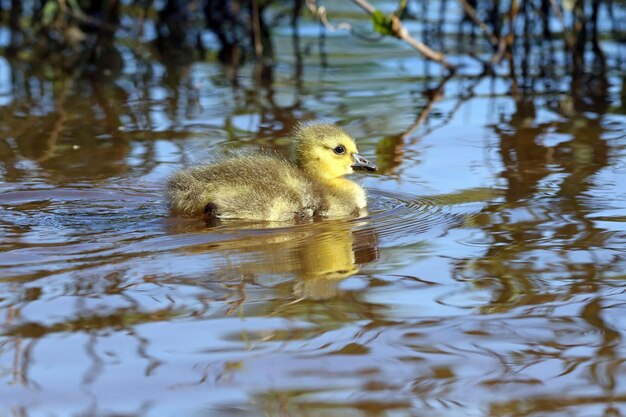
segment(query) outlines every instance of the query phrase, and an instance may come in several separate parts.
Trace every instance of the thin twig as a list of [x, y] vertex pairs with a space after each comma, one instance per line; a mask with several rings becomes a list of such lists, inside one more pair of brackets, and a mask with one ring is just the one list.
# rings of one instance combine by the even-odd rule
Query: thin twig
[[465, 0], [459, 0], [464, 10], [467, 15], [482, 31], [492, 45], [492, 46], [497, 47], [499, 42], [499, 40], [489, 28], [479, 17], [477, 14], [476, 9]]
[[382, 35], [378, 37], [371, 37], [365, 34], [357, 32], [354, 27], [350, 24], [346, 22], [342, 22], [338, 24], [334, 25], [329, 22], [326, 9], [324, 6], [317, 7], [316, 0], [306, 0], [307, 7], [311, 13], [315, 15], [326, 29], [331, 32], [335, 32], [341, 30], [346, 30], [356, 37], [362, 40], [370, 42], [376, 42], [382, 39]]
[[[452, 71], [456, 70], [457, 66], [448, 62], [444, 54], [429, 47], [424, 43], [412, 37], [407, 30], [402, 24], [398, 16], [394, 15], [391, 15], [391, 26], [394, 36], [406, 42], [428, 59], [440, 63], [448, 69]], [[365, 0], [351, 0], [357, 5], [367, 12], [371, 16], [373, 16], [377, 10], [369, 3]]]
[[[428, 59], [440, 63], [449, 70], [453, 72], [457, 69], [457, 66], [448, 62], [444, 54], [434, 50], [422, 42], [417, 40], [411, 36], [407, 30], [402, 24], [398, 16], [391, 14], [391, 29], [395, 37], [404, 41], [415, 49]], [[322, 23], [329, 31], [335, 31], [343, 29], [354, 33], [353, 29], [350, 24], [343, 22], [336, 25], [331, 24], [328, 20], [326, 10], [323, 6], [317, 6], [316, 0], [306, 0], [307, 7]], [[365, 0], [351, 0], [364, 10], [372, 17], [377, 11], [372, 5]]]
[[127, 25], [120, 24], [118, 25], [114, 25], [106, 22], [100, 19], [92, 17], [87, 15], [81, 14], [69, 9], [65, 10], [65, 12], [60, 12], [75, 19], [82, 23], [85, 23], [96, 27], [101, 30], [105, 30], [109, 32], [114, 33], [120, 27], [128, 31], [131, 28]]
[[376, 11], [376, 9], [370, 4], [365, 0], [352, 0], [353, 2], [365, 10], [368, 14], [373, 15]]
[[328, 20], [325, 6], [317, 6], [316, 0], [306, 0], [306, 5], [310, 12], [318, 18], [325, 28], [331, 32], [342, 30], [346, 30], [352, 32], [353, 28], [349, 23], [342, 22], [336, 25], [331, 24]]

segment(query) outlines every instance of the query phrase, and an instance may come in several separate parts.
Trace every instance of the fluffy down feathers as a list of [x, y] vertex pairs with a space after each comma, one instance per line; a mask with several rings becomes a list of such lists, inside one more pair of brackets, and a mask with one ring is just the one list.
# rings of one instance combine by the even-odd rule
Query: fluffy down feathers
[[356, 147], [350, 137], [339, 128], [326, 124], [301, 126], [295, 133], [296, 162], [291, 162], [273, 153], [241, 154], [212, 163], [185, 168], [172, 175], [169, 180], [167, 190], [172, 211], [185, 216], [195, 216], [208, 215], [226, 219], [244, 219], [278, 221], [316, 216], [327, 217], [339, 217], [357, 215], [366, 205], [365, 192], [359, 185], [341, 177], [352, 172], [355, 157], [363, 159], [356, 154]]

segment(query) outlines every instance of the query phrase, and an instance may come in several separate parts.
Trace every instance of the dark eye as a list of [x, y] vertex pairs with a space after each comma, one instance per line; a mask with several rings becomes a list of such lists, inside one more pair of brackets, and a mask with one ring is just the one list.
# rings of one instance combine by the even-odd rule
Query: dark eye
[[334, 152], [337, 154], [341, 155], [345, 154], [346, 150], [344, 146], [342, 145], [340, 145], [335, 148], [334, 147]]

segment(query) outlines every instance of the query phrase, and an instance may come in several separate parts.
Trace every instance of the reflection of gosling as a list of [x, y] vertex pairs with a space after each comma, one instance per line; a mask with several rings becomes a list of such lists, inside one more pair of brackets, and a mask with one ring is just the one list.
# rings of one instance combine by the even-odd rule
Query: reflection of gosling
[[192, 167], [178, 171], [169, 179], [168, 190], [172, 210], [183, 215], [194, 216], [203, 214], [224, 218], [279, 221], [311, 216], [334, 217], [357, 215], [366, 205], [366, 196], [361, 186], [342, 177], [359, 168], [374, 172], [377, 167], [358, 155], [354, 141], [340, 128], [330, 124], [303, 124], [294, 133], [295, 161], [291, 162], [271, 153], [239, 155], [210, 164]]

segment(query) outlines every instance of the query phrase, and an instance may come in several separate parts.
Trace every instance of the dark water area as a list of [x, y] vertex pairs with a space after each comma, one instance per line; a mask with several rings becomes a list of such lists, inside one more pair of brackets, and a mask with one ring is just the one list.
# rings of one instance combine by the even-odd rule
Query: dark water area
[[[481, 75], [480, 63], [460, 52], [467, 49], [455, 23], [443, 28], [451, 57], [467, 64], [456, 76], [445, 80], [443, 70], [393, 38], [370, 43], [342, 32], [328, 33], [320, 50], [319, 25], [309, 18], [301, 22], [298, 57], [288, 25], [274, 28], [276, 64], [264, 69], [250, 63], [234, 69], [210, 59], [173, 66], [158, 60], [141, 61], [129, 50], [121, 48], [122, 72], [88, 77], [51, 77], [46, 68], [0, 56], [0, 416], [544, 416], [626, 416], [626, 92], [625, 45], [606, 37], [602, 43], [608, 63], [605, 73], [571, 78], [560, 50], [528, 55], [528, 62], [504, 62], [493, 75]], [[360, 153], [382, 167], [376, 175], [354, 175], [369, 194], [369, 216], [298, 224], [264, 224], [232, 221], [214, 224], [171, 216], [163, 193], [167, 176], [184, 165], [236, 149], [272, 148], [287, 153], [289, 132], [299, 120], [323, 119], [340, 123], [356, 138]], [[344, 12], [356, 25], [369, 23]], [[510, 78], [512, 64], [520, 76]], [[409, 28], [419, 33], [421, 22]]]

